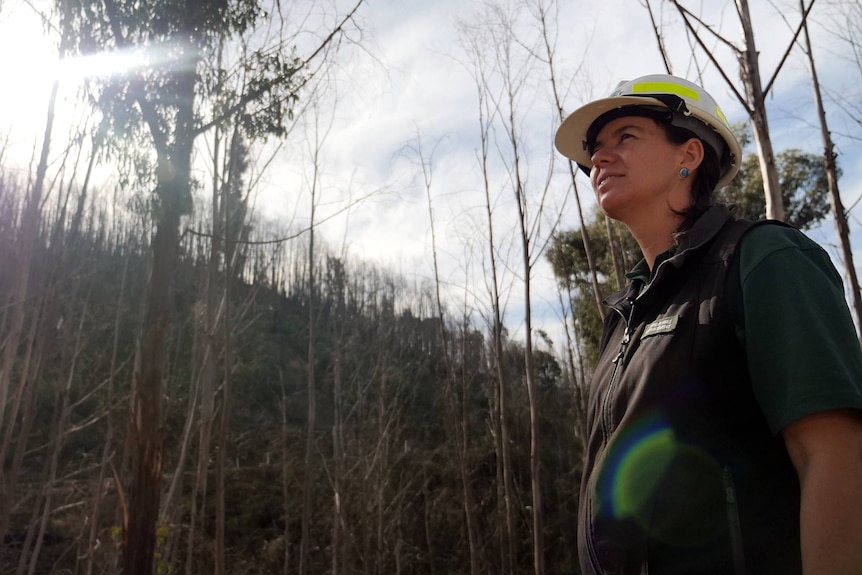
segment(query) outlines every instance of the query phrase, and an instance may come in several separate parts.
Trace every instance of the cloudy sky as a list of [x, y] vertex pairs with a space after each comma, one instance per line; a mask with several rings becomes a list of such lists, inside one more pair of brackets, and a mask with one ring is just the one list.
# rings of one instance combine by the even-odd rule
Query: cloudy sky
[[[257, 205], [262, 213], [301, 225], [307, 213], [310, 166], [308, 139], [315, 119], [321, 141], [320, 218], [335, 215], [322, 227], [322, 235], [332, 248], [387, 267], [420, 285], [433, 277], [431, 228], [421, 160], [426, 162], [441, 270], [453, 307], [465, 305], [481, 314], [487, 297], [487, 231], [483, 182], [479, 162], [479, 117], [475, 73], [464, 40], [492, 26], [488, 2], [473, 0], [367, 0], [357, 17], [361, 47], [344, 45], [319, 108], [277, 154], [264, 176]], [[619, 80], [665, 71], [643, 0], [558, 0], [551, 22], [555, 45], [555, 72], [566, 112], [590, 98], [606, 95]], [[31, 7], [48, 8], [48, 0], [5, 0], [0, 6], [0, 74], [5, 89], [0, 92], [0, 130], [13, 134], [11, 151], [26, 159], [39, 139], [54, 68], [50, 64], [53, 52]], [[557, 222], [564, 228], [578, 227], [566, 165], [550, 145], [557, 120], [551, 98], [548, 68], [535, 62], [525, 66], [516, 46], [516, 69], [522, 76], [516, 115], [530, 217], [538, 220], [536, 243], [541, 246]], [[817, 153], [823, 148], [812, 107], [812, 90], [803, 54], [798, 48], [791, 53], [772, 90], [768, 113], [776, 151], [794, 147]], [[511, 156], [497, 122], [491, 153], [491, 190], [498, 252], [502, 260], [508, 324], [518, 325], [523, 310], [521, 248], [516, 238], [517, 216], [510, 177]], [[704, 83], [733, 123], [746, 117], [732, 91], [701, 50], [693, 48], [680, 17], [669, 4], [651, 0], [661, 23], [674, 73]], [[862, 76], [837, 37], [832, 3], [824, 1], [815, 6], [811, 30], [821, 79], [833, 95], [862, 93]], [[799, 20], [797, 1], [752, 2], [752, 13], [764, 82], [771, 78]], [[844, 174], [841, 183], [845, 205], [850, 206], [862, 195], [861, 144], [846, 134], [861, 134], [832, 101], [826, 100]], [[558, 343], [560, 338], [557, 296], [549, 266], [535, 253], [535, 327], [547, 330]], [[730, 41], [740, 46], [740, 28], [733, 1], [683, 2]], [[529, 8], [535, 0], [501, 2], [524, 46], [537, 43], [537, 23]], [[730, 79], [739, 79], [734, 55], [720, 41], [707, 35]], [[827, 247], [836, 244], [831, 220], [810, 235]], [[580, 175], [578, 183], [586, 211], [594, 204], [587, 179]], [[490, 63], [499, 45], [490, 39], [478, 44]], [[373, 194], [344, 212], [347, 201]], [[337, 10], [347, 11], [350, 1], [336, 0]], [[81, 71], [65, 71], [71, 85]], [[543, 214], [539, 216], [539, 200], [547, 190]], [[854, 231], [862, 225], [851, 217]]]

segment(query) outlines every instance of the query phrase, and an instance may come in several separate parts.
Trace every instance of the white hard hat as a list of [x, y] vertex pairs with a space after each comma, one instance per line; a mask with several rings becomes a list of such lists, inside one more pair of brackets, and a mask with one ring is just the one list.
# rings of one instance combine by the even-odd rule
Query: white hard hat
[[594, 138], [596, 134], [589, 130], [596, 120], [606, 113], [632, 106], [643, 107], [671, 112], [669, 121], [672, 125], [689, 130], [715, 151], [720, 165], [720, 177], [715, 189], [721, 188], [733, 179], [739, 169], [741, 150], [739, 143], [729, 127], [726, 118], [715, 100], [701, 87], [684, 79], [669, 75], [658, 74], [645, 76], [629, 81], [620, 82], [610, 96], [589, 103], [576, 110], [565, 119], [556, 132], [555, 145], [562, 154], [575, 162], [588, 174], [592, 166], [588, 134]]

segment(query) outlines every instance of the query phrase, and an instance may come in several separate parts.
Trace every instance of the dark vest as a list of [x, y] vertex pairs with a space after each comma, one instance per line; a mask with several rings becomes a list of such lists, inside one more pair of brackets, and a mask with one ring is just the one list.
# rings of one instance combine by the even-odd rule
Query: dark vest
[[601, 354], [588, 395], [588, 431], [579, 523], [579, 552], [583, 573], [646, 574], [801, 574], [798, 480], [782, 440], [771, 433], [753, 392], [743, 351], [725, 297], [726, 278], [737, 244], [753, 223], [735, 219], [724, 206], [716, 206], [707, 211], [681, 240], [676, 254], [660, 264], [650, 285], [638, 295], [639, 281], [608, 298]]

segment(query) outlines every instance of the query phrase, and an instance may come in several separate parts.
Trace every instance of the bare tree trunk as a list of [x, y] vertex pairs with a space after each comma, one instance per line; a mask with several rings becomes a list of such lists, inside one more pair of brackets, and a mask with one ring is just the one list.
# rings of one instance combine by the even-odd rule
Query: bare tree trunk
[[380, 391], [378, 405], [378, 427], [377, 431], [378, 443], [377, 447], [378, 453], [378, 459], [376, 467], [375, 503], [376, 517], [376, 538], [374, 567], [373, 572], [379, 575], [383, 575], [385, 538], [384, 533], [384, 511], [386, 507], [386, 476], [389, 460], [389, 446], [390, 440], [387, 420], [388, 416], [386, 405], [386, 399], [388, 376], [381, 360]]
[[103, 495], [105, 478], [109, 468], [112, 450], [112, 445], [114, 429], [113, 418], [114, 388], [121, 321], [128, 267], [130, 258], [126, 258], [121, 279], [114, 322], [111, 358], [107, 386], [105, 403], [106, 415], [106, 424], [105, 435], [98, 477], [92, 506], [90, 512], [90, 527], [85, 562], [85, 575], [92, 575], [94, 564], [93, 554], [100, 523], [99, 519]]
[[334, 408], [332, 433], [333, 441], [334, 474], [333, 481], [333, 515], [332, 538], [332, 575], [337, 575], [347, 567], [344, 555], [344, 544], [342, 540], [342, 527], [344, 520], [342, 506], [342, 482], [344, 474], [343, 445], [342, 380], [341, 365], [341, 345], [339, 337], [335, 354], [333, 370], [333, 398]]
[[526, 191], [523, 186], [519, 140], [516, 131], [517, 123], [515, 117], [517, 88], [514, 84], [511, 70], [507, 69], [504, 73], [504, 81], [506, 85], [506, 112], [508, 116], [505, 121], [509, 144], [512, 148], [514, 193], [518, 212], [518, 223], [522, 249], [522, 264], [524, 288], [524, 309], [525, 345], [524, 349], [526, 386], [528, 394], [530, 415], [530, 473], [531, 483], [533, 563], [535, 575], [545, 575], [544, 548], [544, 521], [542, 495], [542, 478], [539, 433], [539, 401], [536, 381], [532, 340], [531, 282], [532, 276], [532, 241], [531, 224], [528, 217]]
[[[168, 526], [173, 525], [177, 516], [182, 513], [182, 506], [173, 504], [177, 494], [182, 491], [185, 474], [186, 463], [189, 457], [189, 451], [198, 409], [198, 397], [200, 393], [200, 376], [194, 376], [190, 384], [188, 404], [186, 408], [186, 415], [180, 442], [180, 451], [167, 492], [161, 501], [160, 524]], [[170, 565], [174, 562], [173, 551], [175, 547], [173, 543], [176, 539], [174, 531], [171, 530], [171, 543], [167, 544], [161, 556], [161, 560], [164, 565]], [[191, 546], [194, 538], [195, 515], [194, 504], [195, 493], [193, 493], [191, 514], [187, 544]], [[191, 373], [196, 373], [197, 358], [199, 345], [194, 344], [195, 352], [192, 356]], [[193, 320], [196, 326], [195, 331], [197, 340], [197, 332], [201, 331], [198, 326], [201, 323], [196, 316]], [[187, 565], [187, 574], [192, 575], [191, 565]]]
[[[475, 72], [477, 86], [481, 152], [480, 158], [485, 198], [485, 209], [488, 225], [488, 249], [491, 272], [492, 341], [494, 358], [495, 377], [493, 383], [492, 430], [494, 434], [497, 459], [497, 495], [498, 515], [500, 523], [499, 547], [501, 575], [513, 575], [516, 563], [517, 541], [513, 511], [514, 485], [512, 478], [511, 449], [509, 435], [508, 385], [504, 364], [502, 311], [497, 252], [493, 219], [493, 203], [491, 199], [488, 158], [490, 143], [489, 134], [493, 115], [488, 109], [487, 85], [482, 67], [477, 64]], [[473, 55], [478, 61], [480, 57], [478, 52]], [[479, 38], [472, 38], [473, 43]]]
[[[4, 429], [8, 408], [9, 387], [23, 332], [27, 307], [33, 248], [37, 238], [41, 213], [42, 196], [44, 191], [59, 83], [56, 79], [53, 83], [46, 116], [46, 122], [40, 156], [36, 171], [36, 178], [28, 194], [19, 232], [20, 239], [17, 248], [17, 266], [14, 272], [13, 294], [11, 320], [8, 333], [5, 337], [2, 362], [0, 366], [0, 430]], [[6, 500], [7, 494], [5, 490], [6, 485], [5, 466], [0, 463], [0, 500]]]
[[[60, 404], [52, 436], [51, 449], [49, 458], [47, 478], [43, 486], [42, 512], [35, 541], [35, 546], [31, 555], [27, 575], [34, 575], [52, 508], [53, 498], [61, 452], [66, 438], [70, 409], [70, 400], [72, 384], [75, 378], [77, 365], [82, 349], [84, 321], [87, 315], [87, 302], [81, 312], [80, 320], [75, 336], [69, 369], [59, 399]], [[19, 573], [23, 566], [23, 562], [19, 562]]]
[[[153, 263], [146, 298], [143, 332], [134, 378], [135, 399], [129, 441], [133, 454], [133, 476], [130, 490], [127, 529], [124, 540], [123, 575], [151, 575], [156, 541], [155, 527], [158, 516], [163, 465], [162, 401], [164, 378], [166, 332], [171, 322], [170, 305], [178, 251], [180, 219], [190, 198], [190, 171], [193, 140], [195, 74], [193, 66], [188, 70], [178, 74], [177, 95], [184, 104], [178, 112], [176, 141], [173, 148], [159, 150], [159, 181], [156, 192], [162, 203], [153, 243]], [[164, 142], [158, 120], [150, 117], [150, 129]]]
[[511, 575], [514, 571], [516, 563], [517, 539], [513, 512], [514, 484], [512, 477], [511, 446], [509, 435], [509, 414], [508, 383], [506, 378], [503, 345], [503, 330], [501, 305], [492, 209], [490, 194], [490, 183], [488, 178], [487, 151], [488, 147], [487, 130], [482, 129], [482, 165], [489, 233], [489, 250], [491, 266], [492, 308], [494, 363], [496, 375], [494, 398], [496, 406], [493, 421], [493, 428], [497, 430], [496, 437], [496, 448], [498, 455], [499, 476], [503, 480], [498, 482], [498, 499], [502, 507], [501, 517], [504, 521], [505, 528], [500, 551], [501, 557], [501, 575]]
[[[605, 310], [602, 304], [602, 296], [598, 280], [598, 271], [590, 237], [585, 220], [576, 175], [576, 168], [574, 163], [569, 160], [568, 164], [573, 193], [576, 204], [581, 234], [590, 275], [591, 285], [600, 318], [604, 316]], [[554, 63], [555, 55], [555, 47], [552, 43], [551, 32], [549, 28], [549, 11], [557, 5], [552, 0], [550, 8], [544, 4], [544, 0], [538, 0], [536, 7], [545, 51], [545, 58], [548, 66], [551, 86], [558, 118], [561, 123], [565, 117], [561, 97], [558, 89], [556, 72]]]
[[824, 160], [832, 207], [839, 239], [841, 246], [843, 263], [848, 276], [853, 304], [859, 328], [862, 336], [862, 296], [852, 254], [847, 216], [839, 192], [836, 158], [834, 147], [828, 125], [814, 59], [808, 28], [804, 0], [800, 0], [800, 8], [804, 18], [804, 31], [806, 46], [806, 51], [820, 124], [824, 147]]
[[745, 47], [740, 61], [743, 81], [749, 101], [751, 102], [755, 144], [757, 148], [763, 174], [763, 182], [766, 201], [766, 218], [783, 221], [785, 217], [784, 205], [768, 126], [764, 92], [761, 86], [758, 58], [747, 0], [736, 0], [738, 10], [741, 22]]
[[[36, 537], [38, 523], [41, 509], [47, 502], [43, 497], [43, 492], [34, 497], [34, 502], [32, 505], [32, 513], [26, 530], [26, 534], [16, 568], [15, 575], [23, 575], [27, 565], [30, 554], [30, 550]], [[42, 485], [48, 485], [47, 472]]]
[[527, 210], [528, 205], [526, 191], [523, 186], [519, 141], [516, 133], [515, 106], [516, 89], [511, 83], [511, 78], [507, 76], [507, 109], [508, 117], [506, 121], [509, 143], [512, 147], [514, 178], [514, 192], [518, 213], [519, 234], [522, 246], [522, 264], [524, 288], [524, 315], [525, 337], [524, 353], [526, 386], [528, 394], [530, 415], [530, 471], [531, 483], [533, 563], [535, 575], [545, 575], [544, 549], [544, 520], [542, 494], [542, 474], [539, 435], [539, 401], [535, 370], [532, 337], [531, 281], [532, 277], [532, 243], [533, 236]]
[[219, 292], [219, 264], [225, 234], [224, 225], [224, 201], [222, 191], [227, 188], [223, 180], [220, 165], [222, 161], [220, 155], [222, 136], [220, 126], [215, 127], [213, 145], [214, 152], [211, 206], [212, 233], [208, 266], [203, 325], [203, 348], [199, 387], [200, 399], [200, 415], [197, 466], [191, 501], [186, 563], [186, 575], [192, 575], [195, 544], [198, 528], [202, 537], [206, 533], [205, 522], [205, 513], [201, 515], [199, 528], [197, 522], [197, 511], [200, 500], [200, 509], [206, 509], [206, 503], [212, 435], [215, 416], [216, 375], [219, 354], [218, 331], [222, 316], [222, 307]]
[[285, 388], [283, 375], [280, 373], [282, 397], [281, 413], [282, 417], [281, 428], [281, 444], [282, 449], [281, 460], [283, 511], [284, 531], [282, 535], [284, 540], [283, 569], [282, 571], [283, 575], [289, 575], [290, 571], [290, 532], [289, 528], [290, 522], [290, 509], [289, 505], [290, 497], [290, 493], [288, 479], [289, 467], [289, 455], [288, 444], [289, 440], [287, 414], [287, 394]]
[[[572, 395], [575, 408], [575, 420], [574, 433], [576, 438], [586, 441], [587, 434], [585, 401], [586, 391], [586, 384], [582, 370], [575, 365], [576, 345], [576, 335], [573, 335], [574, 326], [570, 324], [567, 310], [571, 309], [571, 303], [567, 304], [563, 301], [562, 290], [558, 294], [561, 311], [563, 315], [566, 340], [566, 364], [571, 375]], [[568, 291], [568, 301], [572, 301], [571, 292]]]
[[307, 426], [302, 509], [302, 535], [300, 547], [299, 575], [307, 575], [310, 561], [309, 552], [310, 548], [312, 499], [313, 469], [313, 458], [315, 442], [316, 422], [315, 361], [316, 328], [315, 305], [316, 290], [315, 279], [315, 253], [314, 249], [315, 229], [315, 211], [317, 198], [318, 168], [318, 163], [315, 157], [312, 185], [311, 208], [311, 219], [309, 227], [308, 268], [308, 322], [307, 387]]
[[[225, 225], [225, 262], [224, 285], [224, 317], [222, 322], [224, 347], [222, 396], [221, 415], [219, 429], [216, 468], [216, 537], [215, 546], [216, 550], [215, 575], [222, 575], [227, 573], [225, 550], [226, 490], [225, 476], [227, 464], [227, 440], [229, 431], [231, 396], [231, 354], [230, 347], [231, 331], [230, 310], [231, 252], [229, 248], [230, 234], [229, 225]], [[228, 199], [229, 194], [225, 194], [225, 217], [229, 218], [230, 210]]]
[[233, 319], [231, 315], [232, 283], [236, 274], [239, 257], [238, 243], [242, 236], [242, 231], [245, 221], [244, 201], [241, 196], [242, 178], [245, 171], [245, 144], [239, 130], [235, 129], [232, 134], [228, 158], [227, 177], [222, 196], [224, 261], [223, 293], [222, 337], [224, 354], [223, 362], [222, 404], [218, 440], [218, 452], [216, 470], [216, 495], [217, 499], [216, 532], [216, 575], [221, 575], [227, 572], [225, 557], [226, 485], [225, 480], [232, 397], [233, 352], [232, 341]]
[[[528, 200], [522, 171], [521, 142], [518, 132], [517, 110], [520, 90], [525, 83], [527, 75], [523, 69], [514, 69], [515, 59], [513, 52], [515, 48], [522, 46], [508, 17], [502, 10], [496, 10], [494, 14], [502, 28], [502, 36], [495, 39], [495, 55], [499, 63], [502, 86], [500, 100], [494, 102], [503, 126], [511, 155], [509, 167], [515, 201], [517, 206], [518, 230], [522, 248], [522, 265], [524, 293], [524, 340], [525, 377], [529, 401], [530, 419], [530, 468], [533, 565], [535, 575], [545, 575], [544, 541], [544, 520], [542, 494], [542, 476], [539, 434], [539, 403], [533, 354], [531, 294], [533, 241], [538, 235], [541, 219], [532, 219], [528, 212]], [[548, 189], [546, 181], [545, 188], [539, 193], [533, 194], [538, 208], [537, 217], [541, 218], [543, 205]]]
[[0, 428], [2, 428], [7, 409], [8, 391], [11, 375], [23, 330], [29, 281], [32, 249], [38, 232], [38, 225], [41, 214], [41, 204], [48, 159], [56, 98], [58, 89], [58, 82], [54, 82], [52, 90], [41, 155], [36, 174], [36, 179], [30, 192], [22, 220], [18, 253], [18, 266], [15, 272], [14, 304], [10, 331], [5, 341], [3, 362], [0, 366]]
[[46, 303], [42, 298], [33, 305], [34, 312], [30, 319], [26, 348], [18, 377], [19, 382], [14, 394], [15, 399], [8, 415], [0, 453], [0, 462], [5, 462], [15, 436], [16, 426], [19, 426], [12, 463], [7, 472], [0, 470], [2, 482], [2, 497], [0, 497], [0, 541], [4, 540], [8, 529], [13, 505], [17, 499], [17, 487], [22, 467], [23, 457], [27, 450], [29, 437], [32, 426], [35, 406], [36, 390], [47, 334], [44, 329], [40, 329]]
[[[481, 571], [482, 558], [478, 522], [476, 515], [477, 507], [471, 477], [471, 467], [469, 453], [471, 430], [469, 425], [468, 378], [463, 372], [465, 367], [462, 362], [461, 373], [460, 416], [457, 422], [458, 460], [464, 498], [465, 514], [467, 518], [470, 552], [471, 575], [478, 575]], [[465, 314], [462, 325], [461, 358], [464, 363], [468, 355], [466, 347], [468, 340], [468, 325], [465, 302]]]
[[163, 463], [163, 442], [161, 426], [161, 404], [163, 384], [164, 347], [165, 333], [170, 322], [168, 307], [177, 249], [179, 214], [166, 208], [155, 236], [152, 278], [149, 291], [144, 333], [134, 385], [136, 399], [130, 429], [130, 442], [133, 449], [134, 473], [129, 499], [128, 530], [126, 534], [123, 573], [127, 575], [150, 575], [153, 567], [153, 554], [156, 542], [155, 527], [158, 514]]
[[624, 260], [623, 252], [620, 243], [619, 235], [614, 223], [611, 219], [603, 214], [602, 216], [605, 221], [609, 248], [611, 253], [614, 270], [615, 283], [617, 291], [622, 289], [625, 284], [626, 278], [626, 263]]
[[519, 194], [519, 207], [523, 248], [525, 312], [525, 353], [527, 389], [530, 407], [530, 428], [531, 434], [530, 451], [532, 495], [532, 502], [534, 570], [536, 575], [544, 575], [545, 571], [544, 562], [544, 528], [541, 477], [542, 477], [539, 435], [539, 402], [533, 357], [532, 337], [531, 290], [531, 278], [532, 266], [530, 260], [530, 239], [527, 232], [526, 223], [526, 215], [522, 207], [523, 196]]
[[428, 485], [427, 470], [423, 465], [423, 485], [422, 490], [423, 498], [424, 526], [428, 560], [428, 566], [430, 575], [436, 575], [437, 572], [435, 560], [436, 556], [431, 524], [430, 518]]
[[[234, 176], [229, 166], [225, 178], [214, 181], [213, 220], [214, 235], [209, 268], [210, 280], [207, 297], [208, 345], [205, 369], [212, 372], [213, 380], [208, 381], [209, 386], [214, 384], [218, 356], [216, 342], [220, 325], [222, 343], [224, 347], [222, 404], [221, 419], [217, 440], [217, 451], [215, 471], [216, 477], [216, 507], [215, 574], [220, 575], [226, 572], [225, 557], [225, 479], [227, 455], [227, 436], [230, 411], [230, 372], [228, 352], [228, 340], [230, 336], [229, 301], [230, 269], [231, 254], [229, 249], [231, 180]], [[214, 417], [215, 387], [207, 388], [205, 401], [212, 402], [207, 408], [208, 414]], [[224, 269], [222, 290], [218, 290], [218, 261], [223, 245]], [[201, 445], [209, 447], [209, 436], [201, 434]], [[214, 150], [219, 150], [220, 137], [218, 129], [216, 133], [217, 143]], [[228, 153], [228, 166], [232, 164], [232, 148]], [[212, 419], [207, 423], [211, 434]], [[208, 448], [204, 455], [208, 457]], [[224, 303], [220, 307], [219, 300]], [[223, 316], [219, 308], [224, 310]]]
[[420, 139], [417, 135], [417, 152], [423, 175], [428, 208], [432, 242], [432, 256], [435, 282], [436, 310], [443, 350], [443, 356], [446, 372], [445, 395], [447, 427], [453, 434], [454, 449], [461, 481], [463, 509], [467, 527], [470, 567], [470, 575], [479, 575], [478, 532], [475, 516], [475, 507], [466, 458], [466, 438], [463, 426], [463, 419], [459, 417], [457, 394], [455, 392], [455, 376], [449, 341], [448, 331], [446, 327], [441, 292], [441, 280], [439, 272], [436, 233], [431, 193], [432, 169], [432, 158], [425, 159]]
[[[741, 78], [745, 87], [746, 97], [740, 95], [735, 86], [717, 60], [712, 52], [689, 21], [690, 17], [701, 22], [681, 5], [678, 0], [671, 0], [683, 17], [686, 25], [701, 47], [716, 66], [749, 115], [754, 128], [753, 132], [763, 179], [767, 218], [784, 221], [785, 215], [782, 194], [769, 132], [765, 102], [765, 97], [772, 82], [768, 83], [766, 91], [762, 87], [756, 45], [747, 0], [736, 0], [736, 6], [742, 28], [744, 47], [741, 51], [722, 37], [715, 35], [736, 52], [739, 60]], [[708, 25], [704, 25], [711, 32], [715, 34]], [[737, 162], [741, 162], [742, 158], [736, 158]], [[784, 61], [778, 67], [777, 73]]]

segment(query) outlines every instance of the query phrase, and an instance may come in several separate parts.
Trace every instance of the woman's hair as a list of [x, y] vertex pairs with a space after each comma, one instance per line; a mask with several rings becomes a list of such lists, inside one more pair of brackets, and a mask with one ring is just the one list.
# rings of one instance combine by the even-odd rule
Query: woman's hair
[[[693, 224], [707, 209], [713, 205], [713, 193], [720, 178], [720, 165], [716, 151], [702, 140], [704, 154], [700, 164], [694, 173], [694, 179], [692, 187], [692, 202], [687, 208], [677, 213], [684, 218], [677, 233], [687, 231]], [[675, 126], [669, 123], [659, 121], [658, 124], [663, 128], [668, 139], [675, 144], [681, 145], [693, 138], [697, 138], [696, 134], [686, 129]]]

